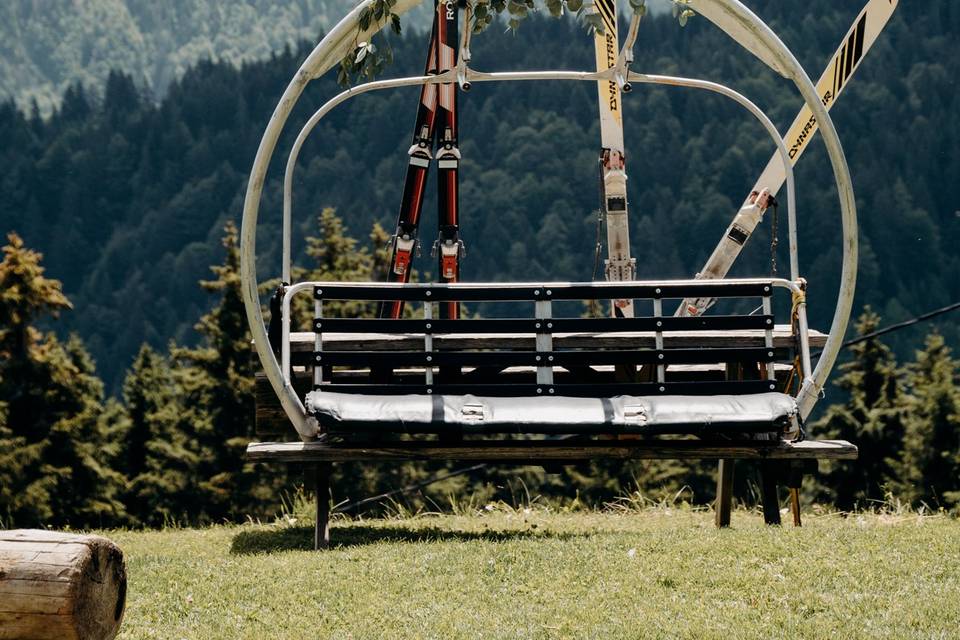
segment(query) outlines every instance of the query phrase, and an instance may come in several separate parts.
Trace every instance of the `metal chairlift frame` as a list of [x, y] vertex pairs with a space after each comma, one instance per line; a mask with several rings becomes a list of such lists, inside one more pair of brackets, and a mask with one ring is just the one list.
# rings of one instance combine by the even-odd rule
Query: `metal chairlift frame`
[[[483, 73], [469, 67], [469, 15], [464, 16], [457, 67], [443, 74], [372, 81], [344, 90], [317, 110], [300, 131], [287, 158], [283, 189], [283, 229], [282, 282], [291, 284], [291, 253], [293, 173], [304, 142], [320, 120], [338, 105], [362, 93], [399, 87], [431, 84], [456, 83], [465, 91], [474, 82], [551, 80], [556, 81], [584, 81], [615, 80], [625, 93], [635, 84], [659, 84], [707, 90], [730, 98], [748, 110], [763, 125], [775, 143], [787, 169], [790, 280], [778, 280], [774, 284], [791, 290], [796, 295], [801, 364], [804, 380], [796, 398], [801, 420], [810, 414], [836, 361], [852, 310], [858, 254], [856, 206], [849, 171], [835, 127], [814, 86], [792, 53], [768, 26], [738, 0], [684, 0], [689, 7], [712, 22], [780, 75], [792, 81], [817, 119], [832, 167], [840, 199], [843, 254], [838, 300], [827, 341], [814, 368], [810, 360], [806, 308], [799, 268], [793, 170], [782, 138], [769, 118], [749, 99], [725, 85], [703, 80], [636, 73], [629, 69], [639, 15], [635, 15], [616, 66], [602, 72], [552, 71], [506, 72]], [[327, 283], [303, 282], [284, 286], [282, 306], [282, 337], [280, 363], [271, 347], [262, 315], [256, 271], [256, 228], [265, 176], [284, 126], [307, 84], [327, 72], [357, 45], [388, 25], [386, 21], [361, 30], [359, 17], [374, 0], [364, 0], [339, 22], [310, 54], [287, 87], [265, 130], [253, 166], [245, 198], [241, 236], [241, 275], [247, 320], [262, 367], [287, 416], [304, 442], [316, 439], [320, 432], [316, 419], [308, 414], [290, 379], [290, 300], [296, 294]], [[424, 0], [398, 0], [392, 11], [402, 15]], [[669, 280], [658, 284], [704, 283], [704, 281]], [[470, 284], [451, 284], [450, 288], [466, 287]], [[628, 284], [653, 285], [658, 282]], [[411, 287], [428, 285], [392, 285]]]

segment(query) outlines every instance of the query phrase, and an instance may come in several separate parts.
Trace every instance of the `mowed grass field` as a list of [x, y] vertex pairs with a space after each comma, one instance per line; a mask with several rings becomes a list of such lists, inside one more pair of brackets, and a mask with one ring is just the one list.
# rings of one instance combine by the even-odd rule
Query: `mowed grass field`
[[106, 531], [125, 550], [129, 576], [128, 603], [121, 638], [703, 638], [960, 638], [960, 521], [943, 516], [895, 515], [806, 515], [803, 528], [762, 526], [759, 514], [738, 510], [729, 530], [714, 530], [710, 512], [662, 508], [616, 512], [565, 513], [497, 507], [473, 515], [334, 522], [332, 550], [312, 552], [312, 529], [301, 522], [142, 532]]

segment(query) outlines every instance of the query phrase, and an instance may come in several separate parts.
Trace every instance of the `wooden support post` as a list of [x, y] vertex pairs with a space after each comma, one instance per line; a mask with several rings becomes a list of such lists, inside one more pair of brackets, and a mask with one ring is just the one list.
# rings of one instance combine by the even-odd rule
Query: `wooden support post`
[[325, 549], [329, 547], [330, 537], [329, 517], [330, 513], [330, 479], [332, 468], [332, 463], [320, 463], [314, 466], [316, 502], [316, 516], [314, 546], [315, 550]]
[[799, 487], [792, 487], [789, 489], [790, 495], [791, 509], [793, 517], [793, 523], [795, 527], [799, 527], [802, 525], [801, 521], [800, 506]]
[[778, 468], [775, 462], [767, 460], [760, 462], [761, 488], [761, 497], [765, 524], [778, 526], [781, 524], [777, 477]]
[[717, 492], [715, 511], [715, 525], [719, 528], [730, 526], [732, 502], [732, 489], [734, 473], [734, 459], [720, 459], [718, 467]]
[[797, 527], [801, 526], [800, 499], [800, 491], [805, 467], [811, 467], [815, 470], [816, 466], [815, 461], [813, 465], [805, 465], [801, 463], [791, 463], [787, 484], [789, 489], [790, 503], [793, 519], [793, 524]]
[[[721, 528], [730, 526], [732, 503], [732, 491], [734, 464], [734, 459], [722, 459], [718, 460], [717, 493], [715, 511], [715, 526]], [[725, 380], [744, 380], [744, 375], [742, 363], [725, 363]]]

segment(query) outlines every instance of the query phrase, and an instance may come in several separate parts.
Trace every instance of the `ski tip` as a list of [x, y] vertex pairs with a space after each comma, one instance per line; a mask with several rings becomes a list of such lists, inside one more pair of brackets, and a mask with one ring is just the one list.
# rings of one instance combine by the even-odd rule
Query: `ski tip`
[[885, 16], [885, 20], [884, 24], [890, 21], [895, 13], [899, 5], [900, 0], [884, 0], [887, 5], [883, 13]]

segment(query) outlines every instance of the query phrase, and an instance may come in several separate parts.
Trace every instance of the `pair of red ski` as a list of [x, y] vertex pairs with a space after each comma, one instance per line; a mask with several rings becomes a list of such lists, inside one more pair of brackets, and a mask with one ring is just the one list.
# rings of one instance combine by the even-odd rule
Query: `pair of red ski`
[[[459, 277], [460, 260], [464, 252], [464, 246], [459, 236], [458, 204], [458, 172], [459, 166], [457, 88], [454, 83], [422, 85], [412, 144], [408, 152], [409, 158], [402, 200], [388, 268], [388, 282], [405, 282], [409, 281], [411, 261], [419, 248], [418, 232], [429, 168], [434, 157], [437, 161], [438, 185], [439, 232], [431, 253], [438, 256], [439, 282], [457, 282]], [[456, 66], [457, 10], [452, 0], [436, 1], [433, 26], [424, 75], [437, 75], [451, 70]], [[387, 301], [381, 304], [379, 315], [384, 318], [399, 318], [403, 309], [403, 301]], [[454, 319], [460, 316], [459, 302], [445, 302], [440, 305], [440, 317]]]

